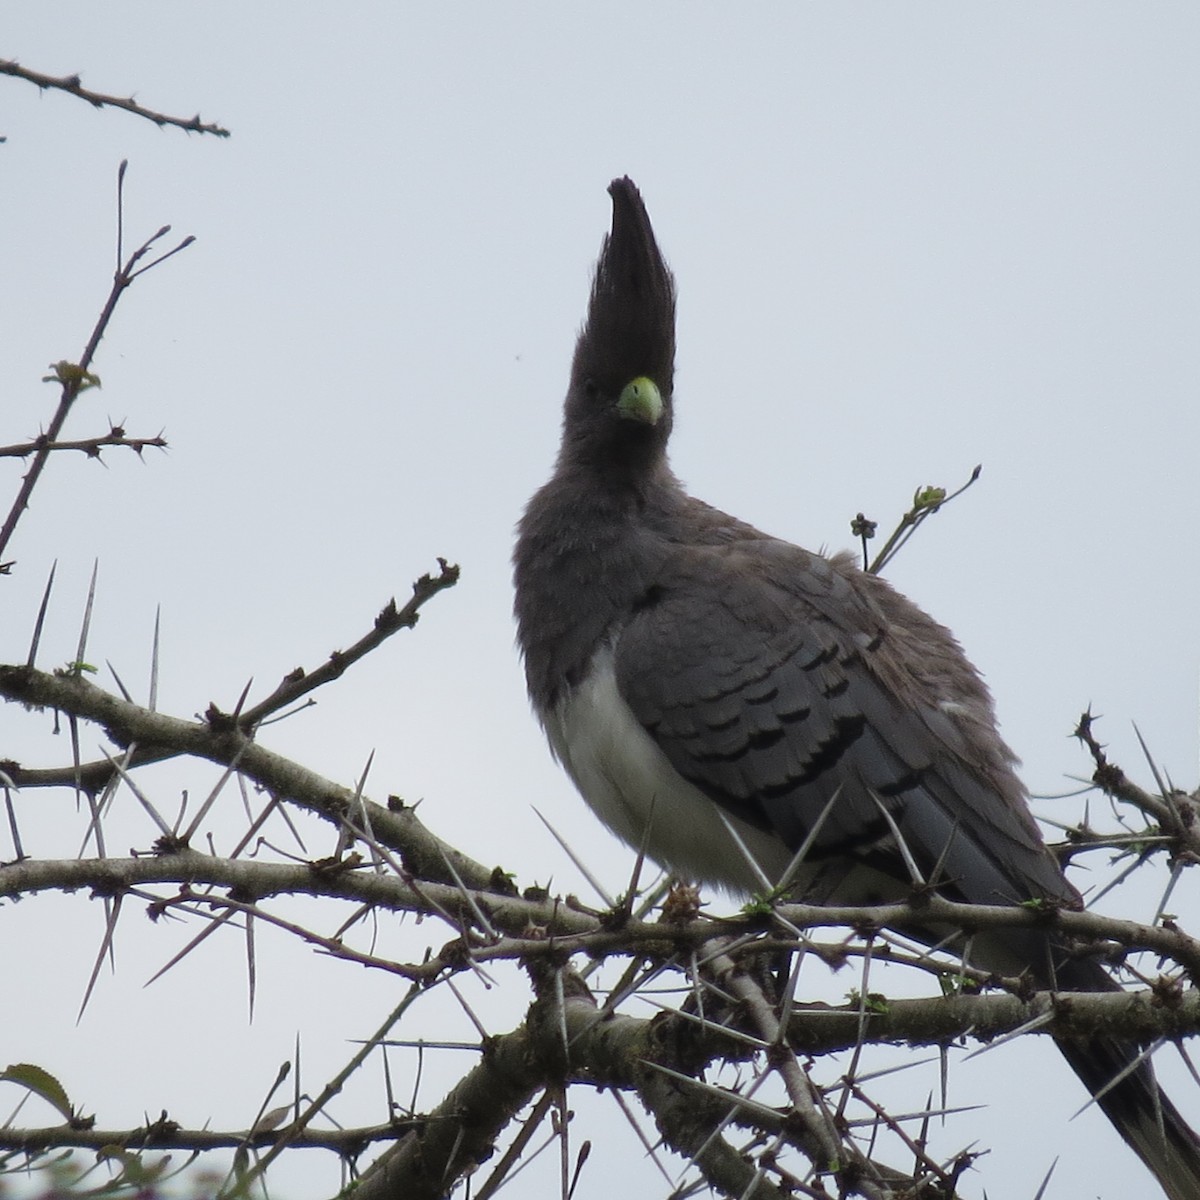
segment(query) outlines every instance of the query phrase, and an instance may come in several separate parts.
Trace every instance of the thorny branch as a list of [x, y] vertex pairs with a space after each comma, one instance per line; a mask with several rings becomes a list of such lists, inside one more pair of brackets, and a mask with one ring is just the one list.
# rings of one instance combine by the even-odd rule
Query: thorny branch
[[[519, 897], [500, 873], [466, 859], [432, 836], [409, 808], [380, 806], [358, 796], [373, 855], [395, 850], [404, 866], [380, 873], [352, 853], [336, 861], [289, 864], [229, 859], [175, 845], [129, 859], [24, 860], [0, 868], [0, 898], [89, 887], [98, 896], [143, 898], [158, 912], [231, 914], [270, 922], [333, 956], [406, 978], [425, 988], [504, 959], [551, 972], [575, 954], [594, 961], [633, 955], [677, 973], [688, 962], [708, 963], [697, 985], [710, 997], [698, 1025], [684, 1013], [652, 1022], [595, 1009], [571, 1046], [571, 1078], [634, 1090], [654, 1113], [664, 1137], [719, 1191], [755, 1186], [764, 1197], [778, 1192], [728, 1139], [725, 1126], [775, 1131], [771, 1162], [784, 1144], [797, 1146], [815, 1163], [835, 1164], [844, 1189], [881, 1200], [910, 1185], [838, 1133], [830, 1146], [822, 1143], [823, 1105], [795, 1056], [823, 1054], [869, 1042], [942, 1046], [964, 1038], [988, 1040], [1045, 1020], [1039, 1031], [1054, 1036], [1090, 1036], [1102, 1031], [1144, 1040], [1176, 1039], [1200, 1030], [1200, 994], [1165, 980], [1134, 993], [1076, 996], [1024, 995], [1019, 980], [1005, 981], [1015, 994], [972, 993], [989, 980], [960, 967], [949, 972], [969, 989], [949, 998], [875, 1003], [865, 1015], [858, 1001], [842, 1008], [798, 1003], [783, 1026], [748, 964], [764, 955], [804, 950], [833, 963], [851, 957], [857, 936], [875, 939], [875, 958], [890, 957], [877, 933], [919, 920], [970, 929], [1051, 922], [1081, 942], [1153, 951], [1200, 979], [1200, 945], [1174, 926], [1141, 926], [1088, 913], [1019, 907], [961, 905], [922, 895], [905, 904], [863, 908], [788, 905], [736, 919], [620, 920], [535, 892]], [[298, 803], [340, 828], [352, 811], [353, 793], [270, 753], [229, 720], [182, 721], [105, 692], [80, 676], [0, 666], [0, 696], [102, 723], [119, 746], [147, 745], [230, 764], [278, 798]], [[505, 1054], [492, 1049], [440, 1106], [419, 1118], [365, 1178], [362, 1187], [387, 1189], [401, 1179], [413, 1195], [433, 1194], [469, 1166], [530, 1097], [557, 1077], [548, 1056], [556, 1042], [517, 1031], [492, 1044], [521, 1046], [524, 1064], [500, 1086], [495, 1076]], [[318, 934], [267, 910], [270, 898], [298, 894], [336, 898], [377, 910], [413, 912], [449, 922], [453, 938], [441, 952], [407, 964], [357, 950], [342, 937]], [[767, 1055], [758, 1075], [792, 1076], [790, 1109], [772, 1118], [735, 1092], [700, 1084], [704, 1095], [689, 1093], [676, 1076], [746, 1055]], [[659, 1057], [657, 1074], [613, 1055], [618, 1028], [647, 1063], [646, 1038], [684, 1040], [689, 1048], [682, 1072]], [[475, 1104], [480, 1143], [464, 1142], [451, 1114]], [[954, 1167], [925, 1155], [919, 1171], [953, 1190]], [[811, 940], [817, 928], [856, 930], [856, 939], [821, 947]], [[821, 1196], [819, 1175], [807, 1183], [780, 1174], [794, 1193]], [[193, 1145], [176, 1134], [140, 1141], [146, 1148]], [[946, 977], [945, 964], [918, 956], [906, 960]], [[10, 762], [1, 769], [15, 783], [27, 774]], [[321, 1141], [307, 1131], [316, 1107], [295, 1133]], [[145, 889], [166, 884], [177, 889], [162, 896]], [[599, 1043], [583, 1037], [584, 1028], [605, 1034]], [[423, 1175], [432, 1160], [440, 1164], [434, 1177]], [[427, 1141], [436, 1127], [449, 1141]], [[413, 1155], [417, 1127], [423, 1154]], [[740, 1049], [729, 1037], [753, 1039]], [[816, 1106], [802, 1116], [806, 1095]], [[430, 1159], [435, 1144], [446, 1157]], [[805, 930], [803, 942], [788, 931]]]
[[131, 449], [140, 457], [147, 448], [167, 449], [167, 442], [162, 435], [144, 438], [129, 437], [122, 426], [114, 425], [107, 434], [83, 439], [48, 442], [44, 434], [30, 441], [0, 447], [0, 457], [25, 458], [43, 449], [51, 453], [65, 451], [79, 451], [89, 458], [100, 459], [102, 449], [116, 447]]
[[[630, 952], [665, 957], [684, 950], [698, 950], [719, 937], [739, 935], [758, 953], [787, 951], [806, 945], [780, 929], [764, 930], [760, 916], [671, 922], [627, 920], [615, 928], [609, 915], [547, 897], [536, 888], [528, 896], [486, 885], [466, 888], [453, 883], [376, 872], [360, 860], [278, 863], [242, 860], [182, 849], [133, 857], [59, 860], [29, 859], [0, 865], [0, 899], [87, 888], [104, 897], [126, 894], [147, 885], [176, 884], [183, 889], [168, 897], [144, 895], [157, 913], [182, 904], [241, 909], [269, 898], [293, 895], [321, 896], [351, 901], [393, 912], [409, 912], [448, 919], [457, 937], [440, 953], [412, 963], [387, 962], [347, 952], [345, 957], [425, 983], [463, 969], [504, 959], [533, 960], [580, 953], [598, 959]], [[1148, 926], [1088, 912], [1045, 913], [1022, 906], [979, 906], [916, 896], [907, 903], [863, 906], [781, 905], [775, 910], [780, 921], [804, 930], [852, 928], [862, 932], [909, 924], [917, 917], [968, 930], [1039, 927], [1051, 922], [1066, 935], [1095, 946], [1149, 951], [1179, 964], [1194, 978], [1200, 978], [1200, 942], [1172, 926]], [[1023, 991], [1021, 981], [967, 974], [960, 977], [973, 988], [989, 981]], [[400, 833], [401, 846], [415, 836], [433, 839], [414, 818]], [[944, 976], [935, 959], [909, 959], [906, 964]], [[829, 946], [823, 951], [829, 961], [850, 956], [848, 946]], [[310, 940], [332, 954], [338, 951], [337, 941], [312, 935]], [[229, 888], [238, 903], [204, 892], [197, 888]], [[375, 831], [381, 843], [397, 832], [386, 827]], [[310, 937], [295, 925], [290, 931]]]
[[0, 73], [28, 81], [42, 90], [57, 90], [79, 97], [97, 108], [108, 107], [118, 108], [150, 121], [160, 127], [171, 126], [187, 131], [225, 138], [230, 136], [230, 131], [216, 124], [203, 122], [199, 114], [189, 118], [182, 118], [155, 111], [142, 105], [133, 97], [122, 97], [96, 92], [83, 87], [80, 74], [53, 76], [23, 67], [15, 60], [0, 59]]
[[344, 651], [334, 651], [320, 668], [308, 673], [298, 668], [285, 677], [273, 693], [258, 704], [240, 714], [238, 722], [242, 729], [252, 729], [266, 717], [281, 710], [321, 686], [341, 676], [347, 668], [375, 649], [396, 632], [416, 626], [420, 609], [437, 594], [455, 585], [460, 577], [460, 568], [439, 557], [439, 572], [437, 576], [423, 575], [413, 585], [413, 597], [399, 610], [393, 598], [376, 617], [373, 629]]
[[[621, 920], [534, 892], [519, 897], [503, 875], [457, 855], [448, 874], [443, 856], [452, 854], [404, 807], [385, 808], [351, 792], [275, 756], [228, 721], [181, 721], [104, 692], [77, 675], [0, 666], [0, 695], [102, 723], [119, 745], [144, 744], [228, 763], [284, 801], [295, 801], [340, 828], [355, 810], [371, 831], [354, 826], [373, 859], [394, 850], [404, 865], [378, 872], [356, 853], [334, 860], [292, 864], [230, 859], [174, 845], [128, 859], [24, 860], [0, 868], [0, 898], [90, 887], [95, 896], [142, 898], [158, 913], [231, 915], [270, 922], [327, 954], [406, 978], [424, 990], [502, 960], [524, 962], [537, 979], [541, 1005], [562, 1009], [570, 1050], [564, 1064], [557, 1017], [487, 1042], [482, 1060], [434, 1110], [402, 1118], [401, 1137], [361, 1182], [368, 1197], [403, 1183], [405, 1195], [441, 1195], [449, 1179], [466, 1173], [533, 1094], [561, 1078], [631, 1090], [649, 1107], [664, 1137], [714, 1187], [729, 1193], [824, 1195], [821, 1174], [797, 1179], [777, 1159], [789, 1144], [835, 1172], [844, 1191], [882, 1199], [912, 1185], [839, 1132], [821, 1149], [827, 1100], [797, 1058], [855, 1047], [863, 1042], [945, 1046], [965, 1038], [988, 1040], [1044, 1021], [1038, 1031], [1053, 1036], [1088, 1036], [1115, 1031], [1138, 1040], [1176, 1039], [1200, 1030], [1200, 994], [1165, 979], [1133, 993], [1061, 996], [1023, 993], [1020, 980], [997, 981], [929, 957], [894, 957], [959, 983], [959, 994], [922, 1000], [853, 1002], [840, 1008], [797, 1001], [784, 1024], [755, 974], [754, 961], [799, 949], [833, 964], [853, 956], [861, 938], [871, 940], [875, 959], [893, 957], [880, 931], [921, 921], [976, 930], [998, 925], [1053, 924], [1080, 943], [1152, 951], [1200, 977], [1200, 945], [1174, 926], [1142, 926], [1084, 912], [952, 904], [936, 896], [918, 896], [906, 904], [863, 908], [787, 905], [733, 919]], [[375, 910], [419, 913], [449, 924], [452, 938], [443, 951], [406, 963], [358, 950], [343, 937], [317, 933], [268, 910], [268, 900], [294, 894], [335, 898]], [[562, 990], [562, 964], [577, 955], [596, 963], [615, 956], [655, 964], [655, 974], [688, 972], [704, 1000], [696, 1014], [683, 1010], [650, 1020], [598, 1007], [582, 984]], [[777, 1074], [788, 1083], [789, 1106], [771, 1109], [735, 1090], [695, 1081], [702, 1065], [756, 1061], [756, 1081]], [[920, 1151], [919, 1174], [952, 1195], [957, 1168]], [[818, 928], [856, 930], [845, 942], [820, 945], [811, 939]], [[751, 1158], [728, 1137], [733, 1128], [758, 1131]], [[146, 1147], [190, 1146], [181, 1134], [139, 1140]], [[987, 984], [1007, 983], [1013, 994], [978, 991]], [[320, 1141], [308, 1123], [318, 1110], [293, 1132]], [[4, 773], [20, 780], [22, 768], [5, 763]], [[687, 964], [706, 963], [697, 976]]]
[[[171, 228], [168, 224], [162, 227], [123, 261], [118, 249], [118, 261], [112, 284], [97, 321], [78, 360], [74, 362], [62, 361], [51, 366], [53, 374], [46, 379], [59, 383], [60, 391], [58, 405], [45, 431], [37, 440], [40, 444], [34, 449], [30, 465], [22, 480], [15, 500], [0, 529], [0, 573], [9, 572], [12, 564], [3, 561], [3, 556], [50, 456], [74, 404], [83, 391], [99, 385], [99, 379], [90, 369], [94, 356], [122, 296], [138, 277], [192, 244], [194, 239], [190, 234], [173, 247], [147, 262], [146, 257]], [[127, 162], [122, 162], [118, 171], [118, 208], [122, 206], [123, 185]], [[118, 247], [123, 234], [118, 228]]]
[[[203, 1152], [241, 1147], [268, 1148], [277, 1140], [278, 1134], [272, 1130], [250, 1131], [229, 1131], [184, 1128], [165, 1114], [149, 1125], [129, 1129], [75, 1128], [63, 1125], [26, 1129], [0, 1128], [0, 1150], [32, 1153], [64, 1147], [78, 1147], [99, 1151], [114, 1146], [137, 1150], [193, 1150]], [[398, 1118], [394, 1123], [368, 1127], [340, 1129], [309, 1129], [297, 1135], [290, 1144], [299, 1148], [325, 1149], [345, 1157], [354, 1157], [369, 1145], [394, 1141], [419, 1124], [419, 1120]]]
[[[421, 576], [413, 585], [411, 599], [399, 609], [391, 599], [375, 620], [374, 628], [346, 651], [335, 651], [321, 668], [307, 674], [299, 669], [289, 674], [266, 700], [250, 709], [230, 715], [210, 704], [204, 722], [187, 722], [169, 717], [97, 688], [76, 672], [45, 673], [31, 666], [0, 665], [7, 697], [33, 707], [60, 710], [99, 723], [116, 743], [129, 752], [127, 768], [189, 754], [225, 765], [237, 762], [244, 773], [265, 788], [339, 821], [354, 798], [349, 790], [330, 783], [252, 743], [255, 729], [268, 716], [337, 677], [396, 632], [414, 627], [424, 605], [459, 580], [459, 568], [439, 558], [439, 574]], [[10, 785], [19, 788], [73, 786], [95, 796], [112, 783], [116, 770], [111, 757], [92, 763], [73, 763], [60, 768], [28, 769], [14, 762], [0, 760], [0, 769]], [[414, 853], [417, 873], [444, 874], [446, 859], [455, 864], [461, 879], [487, 878], [489, 873], [435, 838], [407, 848]], [[397, 800], [372, 814], [375, 829], [386, 831], [406, 821], [404, 806]]]
[[[234, 767], [278, 802], [298, 804], [341, 830], [349, 823], [371, 859], [344, 850], [337, 859], [289, 864], [221, 857], [192, 850], [174, 834], [152, 852], [125, 859], [25, 860], [0, 867], [0, 898], [87, 887], [96, 895], [144, 899], [154, 912], [264, 921], [331, 956], [406, 979], [423, 989], [503, 961], [523, 961], [535, 977], [561, 979], [559, 966], [576, 954], [595, 962], [632, 955], [671, 975], [693, 961], [706, 964], [693, 985], [709, 997], [698, 1027], [683, 1011], [662, 1021], [612, 1025], [617, 1013], [595, 1010], [589, 1020], [608, 1031], [604, 1057], [596, 1061], [571, 1042], [571, 1078], [631, 1088], [649, 1105], [666, 1139], [717, 1189], [747, 1188], [757, 1173], [722, 1131], [729, 1125], [773, 1134], [772, 1163], [783, 1145], [795, 1146], [819, 1169], [810, 1182], [779, 1174], [795, 1194], [821, 1195], [821, 1164], [838, 1174], [842, 1190], [882, 1200], [914, 1183], [867, 1154], [829, 1122], [829, 1102], [796, 1059], [876, 1043], [943, 1046], [967, 1038], [989, 1040], [1040, 1022], [1039, 1032], [1080, 1038], [1114, 1030], [1140, 1040], [1176, 1039], [1200, 1030], [1200, 994], [1166, 978], [1136, 992], [1081, 996], [1027, 995], [1021, 980], [998, 980], [887, 940], [886, 930], [922, 922], [975, 931], [998, 925], [1055, 925], [1064, 935], [1117, 958], [1143, 948], [1179, 965], [1188, 979], [1200, 979], [1200, 945], [1172, 923], [1146, 926], [1083, 912], [959, 904], [922, 894], [903, 904], [853, 908], [783, 904], [736, 919], [621, 920], [538, 892], [518, 896], [502, 872], [474, 863], [434, 837], [405, 805], [376, 803], [273, 754], [253, 739], [261, 716], [294, 701], [415, 618], [420, 606], [454, 581], [455, 571], [443, 562], [439, 576], [419, 579], [408, 607], [389, 606], [371, 634], [313, 674], [294, 673], [261, 706], [229, 716], [211, 706], [205, 720], [182, 721], [102, 690], [75, 672], [49, 673], [27, 665], [0, 666], [0, 696], [99, 723], [132, 763], [182, 753]], [[956, 995], [832, 1008], [797, 1001], [786, 1021], [780, 1021], [751, 964], [765, 954], [812, 953], [833, 965], [854, 958], [865, 936], [875, 959], [908, 963], [954, 985]], [[450, 924], [451, 939], [442, 950], [407, 963], [358, 949], [342, 935], [327, 936], [269, 910], [268, 901], [290, 895], [327, 896], [373, 911], [412, 912]], [[494, 1099], [479, 1127], [492, 1139], [534, 1093], [559, 1077], [546, 1059], [556, 1042], [528, 1042], [528, 1030], [507, 1034], [535, 1056], [498, 1091], [492, 1057], [479, 1066]], [[756, 1077], [784, 1079], [791, 1107], [772, 1117], [735, 1093], [704, 1083], [700, 1098], [682, 1086], [700, 1066], [766, 1054]], [[612, 1030], [618, 1027], [634, 1039], [643, 1058], [650, 1026], [689, 1039], [688, 1070], [659, 1065], [659, 1074], [613, 1065]], [[446, 1175], [427, 1181], [409, 1132], [368, 1173], [363, 1187], [443, 1188]], [[451, 1140], [441, 1167], [453, 1176], [475, 1162], [445, 1106], [469, 1104], [477, 1086], [474, 1073], [419, 1123], [423, 1150], [433, 1120]], [[918, 1174], [951, 1194], [960, 1165], [940, 1163], [921, 1150]], [[11, 785], [37, 786], [49, 781], [12, 762], [0, 766]], [[817, 929], [854, 929], [845, 942], [821, 944], [811, 940]], [[319, 1109], [312, 1105], [296, 1134], [308, 1129]], [[856, 1084], [846, 1094], [865, 1104]], [[557, 998], [542, 985], [542, 1004]]]
[[1095, 719], [1089, 711], [1081, 715], [1074, 735], [1087, 749], [1094, 763], [1093, 782], [1107, 795], [1139, 810], [1159, 827], [1145, 831], [1147, 837], [1162, 836], [1170, 849], [1172, 861], [1190, 864], [1200, 862], [1200, 805], [1195, 797], [1168, 786], [1160, 779], [1160, 794], [1155, 795], [1135, 785], [1120, 767], [1110, 762], [1103, 747], [1093, 735]]

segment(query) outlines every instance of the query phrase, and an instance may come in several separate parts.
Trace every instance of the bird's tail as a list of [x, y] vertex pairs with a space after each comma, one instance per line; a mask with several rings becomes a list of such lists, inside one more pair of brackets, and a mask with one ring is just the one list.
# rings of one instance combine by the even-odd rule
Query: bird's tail
[[[1154, 1175], [1169, 1200], [1200, 1200], [1200, 1140], [1157, 1084], [1148, 1058], [1132, 1070], [1128, 1069], [1138, 1056], [1138, 1047], [1106, 1036], [1083, 1040], [1064, 1039], [1058, 1043], [1063, 1055], [1116, 1129]], [[1118, 986], [1097, 963], [1077, 960], [1056, 981], [1060, 989], [1095, 991], [1120, 990]]]
[[1200, 1145], [1195, 1134], [1156, 1083], [1147, 1061], [1113, 1085], [1112, 1081], [1137, 1057], [1126, 1045], [1108, 1037], [1085, 1041], [1062, 1041], [1059, 1046], [1067, 1060], [1122, 1137], [1145, 1163], [1171, 1200], [1200, 1200]]

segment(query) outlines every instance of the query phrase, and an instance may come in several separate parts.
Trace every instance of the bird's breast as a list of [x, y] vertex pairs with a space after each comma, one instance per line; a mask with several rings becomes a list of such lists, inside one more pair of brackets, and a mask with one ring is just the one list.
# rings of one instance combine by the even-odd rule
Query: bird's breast
[[776, 837], [729, 814], [678, 773], [621, 696], [615, 675], [613, 646], [607, 644], [595, 652], [582, 679], [542, 717], [553, 750], [595, 813], [621, 840], [682, 877], [742, 894], [760, 893], [781, 878], [792, 856], [784, 844]]

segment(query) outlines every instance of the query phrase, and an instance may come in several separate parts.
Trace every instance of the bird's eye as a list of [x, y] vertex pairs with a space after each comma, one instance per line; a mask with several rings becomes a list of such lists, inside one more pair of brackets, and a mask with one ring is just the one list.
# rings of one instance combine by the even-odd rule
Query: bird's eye
[[589, 400], [593, 400], [597, 398], [599, 394], [599, 386], [593, 378], [587, 378], [584, 383], [584, 387], [585, 395]]

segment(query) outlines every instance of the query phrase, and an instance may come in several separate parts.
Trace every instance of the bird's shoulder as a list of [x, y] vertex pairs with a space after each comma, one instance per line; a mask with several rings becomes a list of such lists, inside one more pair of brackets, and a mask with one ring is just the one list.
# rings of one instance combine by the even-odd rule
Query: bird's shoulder
[[873, 637], [889, 620], [880, 602], [888, 588], [856, 568], [850, 553], [823, 554], [773, 536], [698, 500], [689, 498], [679, 509], [665, 511], [647, 523], [659, 536], [647, 586], [652, 604], [644, 596], [634, 615], [647, 614], [647, 620], [681, 629], [699, 622], [720, 621], [724, 638], [740, 627], [751, 638], [788, 630], [801, 637], [820, 638], [829, 634]]
[[994, 733], [994, 710], [986, 686], [950, 631], [880, 577], [862, 571], [848, 552], [825, 555], [767, 534], [694, 499], [682, 513], [664, 514], [661, 553], [620, 631], [615, 652], [619, 683], [634, 705], [653, 721], [670, 709], [721, 707], [721, 699], [753, 689], [794, 698], [795, 704], [827, 704], [844, 695], [856, 710], [875, 716], [898, 706], [922, 711], [928, 731], [968, 758], [984, 753], [990, 767], [1007, 766], [1012, 758]]

